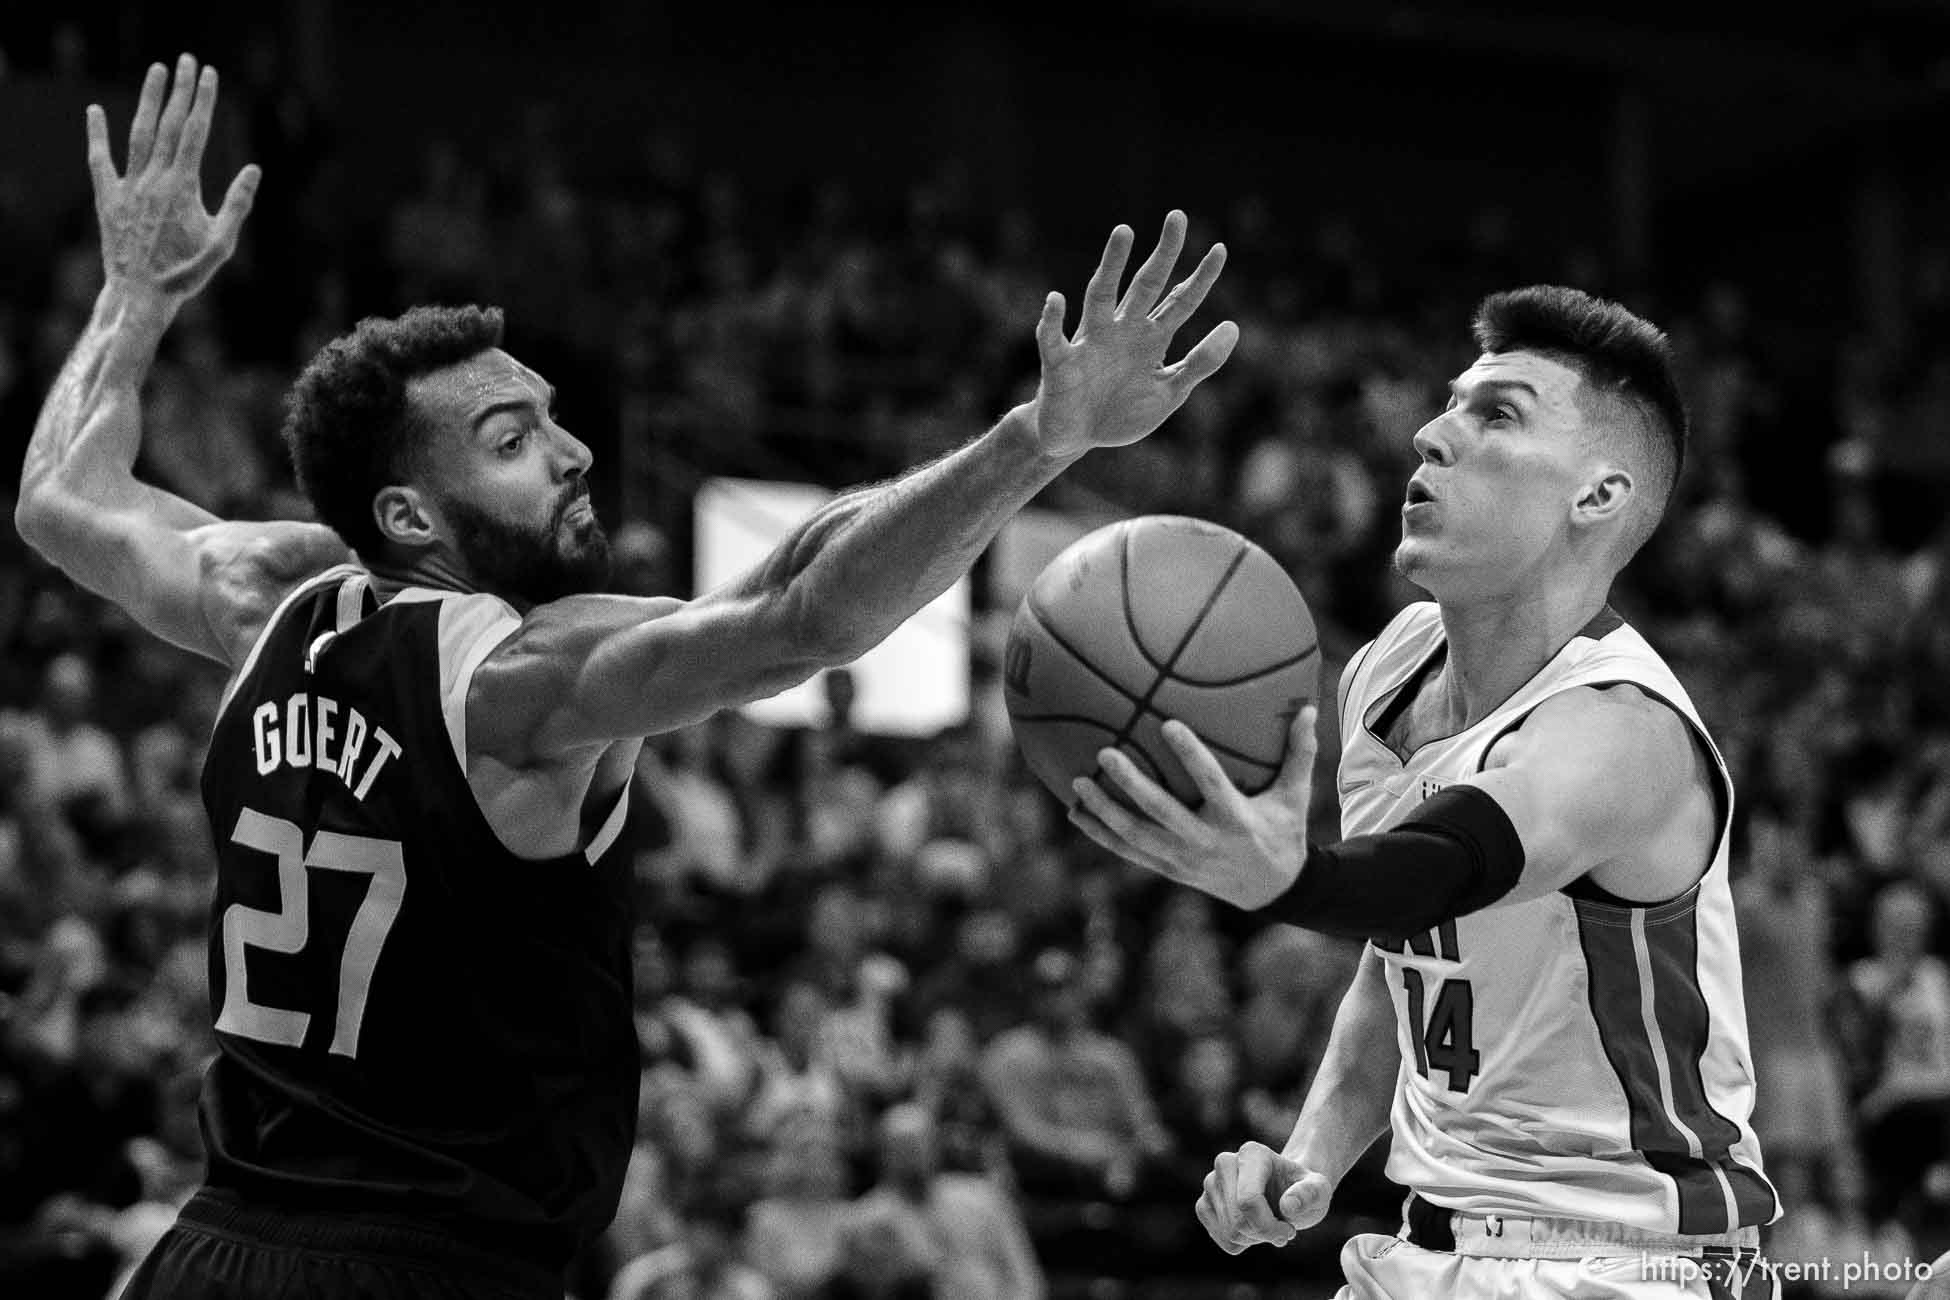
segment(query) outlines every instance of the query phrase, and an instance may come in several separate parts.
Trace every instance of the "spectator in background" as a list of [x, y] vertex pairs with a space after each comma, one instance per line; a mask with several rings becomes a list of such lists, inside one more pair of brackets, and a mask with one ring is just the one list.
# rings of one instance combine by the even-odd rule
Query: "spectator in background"
[[728, 1144], [715, 1115], [694, 1081], [680, 1066], [664, 1065], [655, 1067], [643, 1075], [638, 1108], [638, 1140], [631, 1158], [642, 1162], [635, 1172], [636, 1201], [631, 1212], [642, 1217], [633, 1226], [636, 1232], [667, 1241], [668, 1224], [677, 1207], [692, 1204], [708, 1194], [729, 1159]]
[[1288, 926], [1274, 925], [1264, 928], [1245, 945], [1239, 962], [1245, 993], [1239, 1024], [1244, 1101], [1256, 1129], [1289, 1133], [1317, 1067], [1343, 990], [1358, 958], [1358, 946]]
[[1926, 890], [1910, 881], [1897, 881], [1885, 886], [1874, 901], [1873, 954], [1849, 967], [1850, 990], [1873, 1027], [1879, 1069], [1858, 1105], [1865, 1155], [1874, 1175], [1876, 1217], [1899, 1216], [1914, 1227], [1927, 1199], [1950, 1200], [1950, 1048], [1950, 967], [1930, 951], [1937, 904]]
[[879, 1182], [855, 1203], [856, 1222], [898, 1224], [893, 1234], [913, 1244], [906, 1252], [911, 1259], [927, 1261], [934, 1294], [944, 1300], [1041, 1300], [1046, 1286], [1020, 1215], [1005, 1193], [989, 1178], [942, 1170], [937, 1126], [925, 1107], [909, 1103], [890, 1107], [878, 1124]]
[[1841, 1062], [1836, 1057], [1831, 1026], [1840, 994], [1831, 956], [1832, 938], [1824, 867], [1814, 856], [1805, 827], [1788, 822], [1774, 808], [1759, 807], [1749, 815], [1744, 867], [1733, 883], [1741, 933], [1750, 1038], [1754, 1045], [1757, 1093], [1754, 1123], [1768, 1155], [1770, 1175], [1791, 1179], [1808, 1189], [1827, 1187], [1833, 1210], [1851, 1216], [1860, 1214], [1860, 1186]]
[[981, 1075], [979, 1046], [967, 1014], [956, 1006], [940, 1006], [928, 1017], [924, 1040], [916, 1058], [913, 1097], [931, 1119], [941, 1167], [954, 1172], [985, 1175], [1005, 1187], [1014, 1187], [998, 1113]]
[[1230, 1022], [1233, 1010], [1227, 961], [1222, 942], [1213, 926], [1210, 900], [1194, 891], [1177, 890], [1166, 896], [1159, 926], [1143, 961], [1143, 999], [1146, 1054], [1156, 1075], [1172, 1075], [1187, 1044], [1195, 1038], [1217, 1031]]
[[744, 1258], [773, 1285], [782, 1300], [811, 1300], [838, 1277], [844, 1261], [845, 1235], [850, 1212], [839, 1126], [830, 1116], [808, 1109], [794, 1114], [775, 1131], [761, 1197], [752, 1205], [744, 1241]]
[[42, 679], [39, 709], [20, 720], [33, 797], [62, 810], [76, 827], [92, 844], [101, 845], [118, 830], [130, 812], [130, 783], [122, 751], [114, 737], [96, 722], [96, 675], [93, 667], [84, 656], [73, 652], [58, 655], [48, 663]]
[[996, 818], [976, 737], [965, 726], [945, 729], [931, 741], [926, 758], [912, 777], [888, 790], [882, 798], [878, 814], [880, 850], [893, 858], [912, 858], [928, 841], [945, 839], [980, 844]]
[[682, 1218], [679, 1239], [630, 1261], [619, 1270], [608, 1291], [608, 1300], [773, 1300], [779, 1294], [760, 1272], [738, 1259], [737, 1246], [745, 1218], [744, 1207], [731, 1195], [717, 1193], [704, 1198]]
[[934, 1244], [911, 1218], [881, 1209], [862, 1210], [856, 1207], [842, 1229], [840, 1265], [831, 1283], [822, 1291], [822, 1300], [937, 1300], [938, 1292], [934, 1279], [939, 1260]]
[[1030, 1195], [1130, 1200], [1154, 1186], [1158, 1160], [1170, 1151], [1170, 1137], [1159, 1121], [1139, 1064], [1127, 1045], [1091, 1028], [1076, 956], [1053, 948], [1038, 955], [1034, 964], [1035, 991], [1032, 1021], [1000, 1034], [986, 1049], [981, 1071], [1000, 1113], [1020, 1185]]
[[906, 988], [908, 977], [900, 962], [882, 952], [863, 957], [856, 969], [850, 996], [831, 1010], [821, 1027], [819, 1053], [828, 1061], [851, 1096], [870, 1103], [884, 1103], [907, 1087], [913, 1065], [908, 1051], [895, 1041], [893, 1026], [894, 1001]]
[[258, 430], [275, 427], [276, 389], [229, 365], [208, 308], [197, 306], [184, 311], [172, 340], [173, 359], [156, 365], [144, 410], [143, 464], [162, 485], [200, 508], [225, 518], [252, 511], [271, 480], [268, 449]]
[[836, 1128], [850, 1104], [840, 1075], [819, 1051], [822, 1030], [831, 1005], [817, 983], [795, 978], [786, 983], [775, 1000], [770, 1037], [761, 1055], [759, 1086], [743, 1113], [745, 1134], [755, 1141], [773, 1142], [800, 1117], [812, 1116]]
[[638, 876], [672, 890], [688, 889], [694, 882], [718, 890], [743, 893], [754, 887], [744, 851], [745, 826], [739, 803], [720, 775], [714, 745], [715, 726], [705, 723], [685, 728], [644, 747], [637, 763], [638, 790], [655, 805], [669, 829], [669, 844], [648, 852], [636, 867]]
[[1255, 1125], [1245, 1103], [1240, 1050], [1229, 1033], [1207, 1031], [1184, 1040], [1159, 1109], [1172, 1138], [1171, 1181], [1180, 1188], [1197, 1188], [1210, 1168], [1202, 1152], [1236, 1149], [1250, 1138], [1283, 1142], [1285, 1134]]
[[1749, 1027], [1756, 1071], [1756, 1105], [1753, 1121], [1788, 1216], [1766, 1236], [1767, 1256], [1776, 1264], [1817, 1269], [1823, 1258], [1849, 1258], [1872, 1240], [1842, 1062], [1834, 1044], [1848, 1037], [1847, 1017], [1836, 1017], [1843, 994], [1832, 961], [1832, 921], [1825, 864], [1813, 854], [1806, 818], [1793, 823], [1765, 801], [1750, 813], [1732, 884], [1739, 920]]
[[682, 992], [665, 998], [660, 1009], [662, 1022], [674, 1032], [679, 1051], [706, 1103], [720, 1112], [731, 1113], [745, 1102], [757, 1086], [762, 1037], [741, 1003], [741, 978], [728, 945], [714, 936], [706, 935], [692, 941], [682, 960]]
[[1019, 956], [1022, 944], [1020, 929], [1013, 915], [1002, 906], [990, 905], [968, 909], [955, 924], [953, 950], [915, 983], [911, 1001], [921, 1017], [931, 1016], [938, 1008], [955, 1007], [967, 1015], [977, 1040], [985, 1045], [1005, 1029], [1019, 1023], [1029, 1004], [1028, 984]]

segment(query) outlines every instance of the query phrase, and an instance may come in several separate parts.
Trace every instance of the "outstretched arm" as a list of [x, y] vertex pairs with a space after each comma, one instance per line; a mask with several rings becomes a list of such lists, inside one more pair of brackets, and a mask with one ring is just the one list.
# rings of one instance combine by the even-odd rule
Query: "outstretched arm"
[[1153, 254], [1135, 275], [1121, 303], [1117, 295], [1133, 233], [1125, 226], [1114, 231], [1088, 288], [1075, 337], [1063, 336], [1063, 295], [1050, 294], [1036, 331], [1042, 367], [1039, 394], [972, 443], [895, 481], [840, 496], [808, 520], [750, 574], [693, 602], [641, 603], [585, 596], [536, 607], [483, 664], [469, 690], [469, 744], [510, 763], [548, 761], [583, 748], [687, 725], [724, 708], [775, 693], [827, 666], [847, 663], [875, 645], [967, 571], [1006, 520], [1088, 449], [1132, 443], [1151, 432], [1224, 362], [1237, 338], [1236, 326], [1223, 322], [1173, 366], [1163, 363], [1173, 333], [1194, 313], [1223, 266], [1224, 246], [1214, 245], [1191, 276], [1163, 295], [1185, 234], [1185, 216], [1174, 211]]
[[1707, 870], [1720, 833], [1719, 775], [1703, 741], [1671, 706], [1630, 684], [1572, 687], [1546, 699], [1490, 749], [1482, 772], [1434, 794], [1386, 832], [1351, 837], [1332, 847], [1309, 846], [1305, 834], [1315, 743], [1311, 708], [1296, 720], [1282, 772], [1267, 792], [1248, 798], [1233, 785], [1211, 753], [1182, 722], [1167, 722], [1163, 735], [1205, 799], [1200, 810], [1190, 810], [1114, 750], [1100, 754], [1102, 771], [1131, 801], [1127, 809], [1090, 778], [1079, 778], [1072, 820], [1092, 839], [1128, 860], [1241, 906], [1328, 933], [1361, 937], [1409, 935], [1484, 907], [1529, 901], [1586, 878], [1615, 895], [1649, 902], [1675, 898]]
[[349, 554], [331, 530], [299, 523], [227, 523], [172, 494], [134, 478], [141, 436], [139, 393], [165, 331], [184, 302], [202, 288], [232, 251], [258, 182], [254, 166], [238, 174], [214, 218], [203, 210], [198, 172], [216, 101], [217, 74], [185, 55], [165, 106], [163, 68], [151, 67], [134, 119], [125, 174], [117, 175], [110, 159], [106, 117], [98, 106], [88, 108], [88, 155], [102, 235], [105, 283], [88, 324], [47, 397], [27, 451], [15, 517], [21, 537], [80, 584], [122, 606], [144, 627], [176, 644], [229, 665], [236, 662], [283, 589]]

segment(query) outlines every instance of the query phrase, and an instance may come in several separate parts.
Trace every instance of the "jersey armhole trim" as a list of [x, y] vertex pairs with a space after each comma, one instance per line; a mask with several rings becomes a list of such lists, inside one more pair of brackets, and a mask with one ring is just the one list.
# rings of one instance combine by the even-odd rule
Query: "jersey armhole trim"
[[480, 664], [519, 626], [519, 619], [501, 602], [473, 604], [459, 598], [442, 600], [437, 631], [439, 666], [442, 679], [441, 710], [454, 757], [465, 780], [468, 772], [466, 709], [471, 680]]
[[302, 597], [317, 590], [329, 582], [342, 580], [350, 576], [363, 576], [364, 571], [355, 564], [344, 564], [333, 566], [296, 585], [279, 602], [258, 632], [240, 666], [231, 677], [222, 694], [212, 727], [213, 732], [222, 722], [235, 695], [254, 670], [271, 634], [292, 605]]
[[634, 775], [624, 781], [615, 805], [601, 827], [583, 851], [586, 861], [593, 865], [612, 846], [624, 827]]
[[1348, 703], [1359, 694], [1362, 673], [1366, 667], [1369, 656], [1379, 640], [1379, 636], [1364, 645], [1357, 651], [1344, 675], [1344, 683], [1340, 689], [1337, 701], [1337, 715], [1344, 734], [1346, 730]]

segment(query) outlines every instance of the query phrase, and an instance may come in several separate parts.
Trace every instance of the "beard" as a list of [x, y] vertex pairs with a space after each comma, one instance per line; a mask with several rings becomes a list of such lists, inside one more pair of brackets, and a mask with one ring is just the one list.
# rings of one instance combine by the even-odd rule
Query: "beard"
[[563, 495], [543, 528], [535, 529], [503, 520], [464, 500], [442, 500], [441, 509], [453, 526], [455, 546], [473, 578], [484, 589], [532, 606], [572, 595], [597, 593], [606, 588], [612, 567], [609, 540], [594, 515], [571, 531], [564, 526], [568, 511], [589, 496], [587, 486], [579, 480], [574, 488]]

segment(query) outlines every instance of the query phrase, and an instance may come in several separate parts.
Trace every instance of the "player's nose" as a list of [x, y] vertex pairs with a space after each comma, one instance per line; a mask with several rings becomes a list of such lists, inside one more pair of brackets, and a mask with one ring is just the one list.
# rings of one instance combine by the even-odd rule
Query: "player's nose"
[[566, 430], [557, 428], [556, 454], [561, 467], [561, 473], [566, 478], [578, 477], [586, 473], [594, 459], [589, 447]]
[[1411, 439], [1416, 452], [1425, 463], [1440, 466], [1448, 466], [1454, 464], [1454, 451], [1450, 436], [1451, 431], [1444, 427], [1444, 418], [1438, 417], [1425, 424]]

